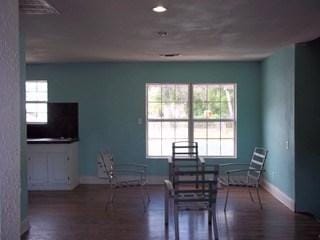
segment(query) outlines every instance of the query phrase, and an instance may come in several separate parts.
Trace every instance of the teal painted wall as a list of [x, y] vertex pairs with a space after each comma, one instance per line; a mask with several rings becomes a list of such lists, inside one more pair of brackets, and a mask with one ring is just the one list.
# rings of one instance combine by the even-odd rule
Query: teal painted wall
[[[294, 150], [295, 146], [294, 139], [294, 70], [295, 66], [294, 59], [295, 54], [294, 47], [288, 47], [278, 51], [270, 57], [263, 61], [262, 66], [262, 128], [263, 144], [269, 151], [268, 157], [266, 163], [266, 171], [265, 176], [266, 180], [277, 187], [286, 194], [293, 199], [295, 198], [294, 177], [295, 162], [294, 155]], [[289, 144], [289, 149], [286, 149], [286, 140]]]
[[[137, 118], [145, 119], [145, 83], [151, 82], [200, 83], [224, 82], [229, 83], [234, 82], [238, 84], [238, 162], [248, 162], [254, 146], [261, 144], [261, 66], [260, 62], [199, 62], [177, 63], [135, 63], [49, 64], [27, 65], [27, 79], [31, 80], [42, 79], [47, 79], [49, 88], [49, 101], [60, 102], [79, 102], [80, 127], [80, 175], [85, 176], [96, 176], [96, 157], [99, 150], [106, 145], [110, 147], [117, 160], [122, 162], [145, 161], [145, 125], [138, 125]], [[165, 160], [148, 160], [150, 175], [165, 175], [167, 170], [167, 164]], [[218, 162], [226, 162], [222, 160]]]
[[296, 104], [295, 109], [296, 153], [296, 211], [307, 212], [314, 214], [320, 220], [320, 149], [319, 145], [320, 129], [320, 108], [319, 104], [320, 96], [320, 38], [311, 42], [297, 45], [296, 50], [296, 67], [295, 72], [296, 76], [295, 101]]

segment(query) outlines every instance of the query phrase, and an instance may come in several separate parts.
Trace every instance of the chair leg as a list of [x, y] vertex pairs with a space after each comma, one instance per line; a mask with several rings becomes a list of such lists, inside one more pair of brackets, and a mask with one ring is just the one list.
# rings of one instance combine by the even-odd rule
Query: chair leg
[[165, 225], [166, 229], [168, 227], [169, 211], [169, 195], [167, 189], [165, 192], [164, 206], [165, 204], [165, 214], [164, 212], [165, 216]]
[[140, 185], [140, 190], [142, 202], [143, 204], [144, 212], [146, 212], [147, 205], [145, 201], [145, 197], [144, 186], [142, 185]]
[[150, 196], [147, 185], [145, 184], [144, 183], [144, 189], [143, 187], [144, 191], [144, 192], [146, 196], [148, 203], [151, 201], [150, 198]]
[[250, 197], [251, 201], [254, 202], [254, 199], [250, 190], [250, 186], [247, 186]]
[[214, 236], [215, 240], [218, 240], [218, 230], [216, 216], [216, 204], [213, 204], [211, 208], [212, 216], [213, 228]]
[[175, 233], [175, 239], [178, 240], [179, 240], [179, 215], [177, 206], [175, 204], [174, 209], [174, 217]]
[[256, 186], [256, 190], [259, 202], [260, 207], [261, 211], [263, 209], [261, 200], [259, 192], [259, 186]]
[[109, 205], [112, 204], [113, 204], [114, 198], [115, 198], [116, 188], [116, 187], [112, 185], [114, 184], [109, 184], [110, 195], [108, 201], [107, 201], [105, 206], [105, 210], [108, 210]]
[[213, 212], [212, 207], [211, 205], [208, 210], [208, 225], [210, 225], [211, 227], [212, 223], [213, 214], [212, 210]]
[[227, 185], [227, 190], [225, 202], [224, 208], [224, 212], [226, 212], [226, 209], [229, 195], [229, 185]]
[[250, 182], [249, 176], [247, 176], [247, 181], [246, 186], [248, 189], [248, 190], [250, 197], [251, 201], [254, 202], [254, 199], [251, 192], [250, 187], [249, 181]]

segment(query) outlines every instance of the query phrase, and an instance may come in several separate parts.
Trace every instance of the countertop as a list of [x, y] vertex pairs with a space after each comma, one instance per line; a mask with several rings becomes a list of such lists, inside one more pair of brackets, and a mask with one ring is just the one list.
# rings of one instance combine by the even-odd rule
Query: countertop
[[27, 143], [30, 144], [67, 144], [79, 141], [79, 139], [77, 138], [29, 138], [28, 140], [27, 138]]

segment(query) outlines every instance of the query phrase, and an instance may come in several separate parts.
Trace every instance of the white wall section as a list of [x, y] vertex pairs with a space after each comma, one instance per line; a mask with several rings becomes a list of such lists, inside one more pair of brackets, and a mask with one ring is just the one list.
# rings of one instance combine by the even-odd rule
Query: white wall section
[[19, 9], [17, 0], [1, 0], [0, 15], [0, 106], [0, 196], [0, 240], [11, 240], [20, 239], [20, 133], [21, 129], [20, 116], [20, 109], [21, 105], [20, 96], [21, 87], [19, 61]]

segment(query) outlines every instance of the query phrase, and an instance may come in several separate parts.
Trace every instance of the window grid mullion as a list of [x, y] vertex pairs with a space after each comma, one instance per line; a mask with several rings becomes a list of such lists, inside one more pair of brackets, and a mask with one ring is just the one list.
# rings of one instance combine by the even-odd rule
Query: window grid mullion
[[26, 103], [42, 103], [46, 104], [48, 102], [46, 101], [26, 101]]
[[[160, 126], [160, 135], [161, 133], [160, 146], [161, 144], [160, 149], [161, 155], [163, 155], [163, 150], [162, 146], [163, 142], [163, 121], [161, 121]], [[161, 113], [161, 120], [163, 117], [163, 87], [161, 84], [161, 92], [160, 90], [161, 95], [160, 99], [161, 103], [160, 109]]]
[[208, 122], [206, 122], [206, 155], [208, 155], [208, 151], [209, 147], [208, 142], [209, 141], [208, 134]]
[[220, 102], [219, 100], [220, 105], [219, 107], [220, 111], [219, 109], [220, 113], [219, 112], [220, 120], [220, 125], [219, 123], [220, 131], [219, 141], [220, 149], [220, 157], [222, 154], [222, 146], [221, 148], [222, 144], [222, 139], [221, 141], [222, 137], [222, 132], [221, 134], [222, 130], [221, 117], [222, 112], [221, 114], [221, 93], [222, 95], [221, 90], [221, 85], [219, 88], [219, 98]]
[[[174, 103], [173, 101], [174, 107], [174, 117], [177, 118], [176, 113], [177, 113], [176, 104], [177, 87], [175, 84], [174, 87]], [[174, 132], [173, 138], [175, 142], [176, 140], [177, 142], [176, 138], [177, 140], [176, 135], [176, 122], [173, 122]]]
[[149, 122], [188, 122], [188, 119], [148, 119]]
[[[231, 119], [220, 119], [222, 120], [214, 119], [195, 119], [192, 121], [197, 122], [219, 122], [217, 123], [222, 122], [236, 122], [235, 120]], [[155, 118], [154, 120], [156, 120]], [[185, 121], [187, 121], [186, 119]]]
[[190, 83], [188, 87], [188, 108], [189, 112], [188, 127], [188, 138], [190, 145], [194, 140], [194, 130], [193, 113], [193, 85]]

